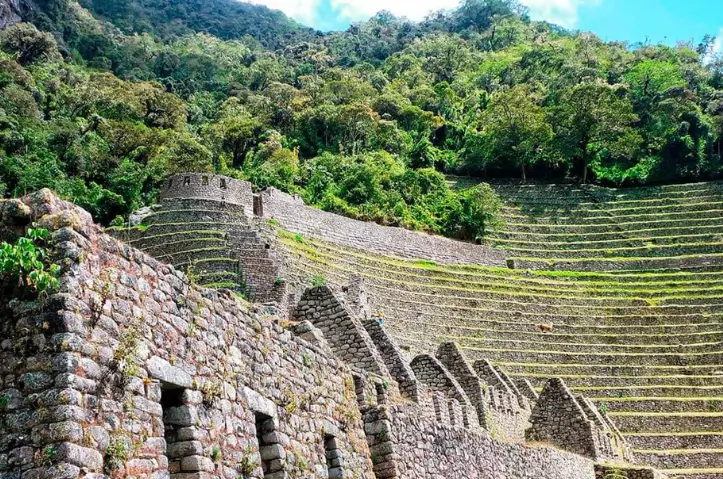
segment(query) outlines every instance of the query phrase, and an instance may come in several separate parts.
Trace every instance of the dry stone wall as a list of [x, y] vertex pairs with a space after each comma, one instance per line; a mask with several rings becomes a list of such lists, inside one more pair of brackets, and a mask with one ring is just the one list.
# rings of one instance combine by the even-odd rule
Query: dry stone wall
[[595, 460], [606, 461], [622, 461], [631, 458], [623, 441], [617, 448], [614, 439], [617, 439], [606, 426], [594, 405], [583, 398], [576, 399], [561, 379], [553, 378], [546, 383], [532, 411], [530, 428], [526, 432], [526, 439], [531, 442], [538, 442], [552, 444], [564, 450], [576, 453]]
[[[469, 367], [456, 346], [444, 345], [436, 356], [419, 355], [410, 364], [371, 313], [362, 284], [349, 285], [345, 296], [324, 285], [305, 291], [293, 312], [298, 325], [271, 314], [272, 309], [247, 303], [228, 290], [213, 290], [193, 286], [183, 273], [101, 232], [85, 211], [59, 200], [46, 190], [2, 208], [2, 232], [22, 231], [33, 220], [52, 231], [53, 256], [63, 267], [60, 290], [43, 301], [0, 300], [6, 319], [0, 323], [0, 425], [5, 434], [0, 435], [0, 479], [100, 479], [130, 477], [141, 479], [316, 479], [338, 478], [349, 479], [488, 479], [594, 479], [593, 461], [579, 455], [544, 447], [528, 447], [500, 442], [479, 422], [468, 389], [475, 401], [488, 401], [488, 410], [509, 412], [526, 401], [506, 375], [494, 372], [503, 394], [486, 398], [482, 378]], [[558, 421], [568, 403], [552, 389], [538, 399], [543, 406], [531, 428], [536, 438], [554, 429], [548, 443], [567, 444], [579, 433], [576, 422]], [[519, 426], [499, 420], [499, 426], [513, 430]]]
[[546, 447], [532, 448], [495, 441], [483, 432], [473, 432], [457, 427], [446, 426], [427, 420], [420, 412], [416, 405], [400, 405], [389, 408], [389, 424], [393, 435], [392, 442], [394, 454], [399, 458], [397, 465], [398, 475], [393, 476], [402, 479], [497, 479], [501, 478], [532, 479], [582, 479], [594, 477], [593, 462], [587, 458]]
[[7, 403], [0, 412], [4, 432], [0, 441], [0, 478], [99, 478], [103, 477], [172, 478], [250, 477], [272, 479], [283, 477], [328, 478], [326, 445], [331, 436], [352, 477], [373, 479], [361, 417], [356, 405], [352, 376], [346, 366], [321, 349], [287, 332], [230, 293], [194, 288], [180, 272], [99, 232], [86, 213], [43, 193], [27, 200], [36, 219], [53, 229], [53, 243], [64, 270], [60, 290], [40, 309], [36, 303], [3, 302], [4, 310], [12, 314], [3, 321], [0, 336], [0, 394]]
[[244, 213], [248, 216], [253, 216], [253, 191], [250, 183], [218, 175], [198, 173], [184, 173], [172, 177], [166, 180], [161, 192], [161, 200], [180, 199], [190, 199], [220, 201], [244, 207]]
[[315, 237], [345, 246], [357, 248], [373, 253], [392, 255], [409, 258], [421, 258], [447, 262], [506, 266], [504, 252], [487, 247], [411, 231], [401, 228], [381, 226], [375, 223], [354, 220], [306, 206], [300, 198], [291, 196], [272, 187], [259, 194], [264, 219], [275, 219], [283, 229], [308, 236]]

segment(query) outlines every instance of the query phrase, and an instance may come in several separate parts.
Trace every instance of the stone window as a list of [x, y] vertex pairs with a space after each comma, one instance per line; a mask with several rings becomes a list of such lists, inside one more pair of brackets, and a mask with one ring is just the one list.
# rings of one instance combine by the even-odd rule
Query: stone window
[[276, 422], [272, 417], [259, 412], [255, 412], [255, 421], [256, 435], [259, 447], [260, 462], [263, 473], [265, 479], [283, 477], [283, 473], [285, 462], [285, 452], [282, 446], [279, 442], [279, 435]]
[[226, 179], [225, 178], [221, 178], [220, 181], [220, 188], [222, 189], [226, 189], [227, 187]]
[[170, 189], [173, 185], [173, 178], [170, 178], [168, 181], [168, 188]]
[[209, 182], [209, 180], [208, 176], [202, 176], [201, 181], [202, 185], [204, 186], [208, 186]]
[[325, 435], [324, 440], [324, 446], [329, 479], [342, 479], [344, 476], [343, 459], [337, 443], [336, 437], [329, 435]]
[[190, 186], [191, 180], [190, 176], [185, 176], [184, 179], [184, 186]]

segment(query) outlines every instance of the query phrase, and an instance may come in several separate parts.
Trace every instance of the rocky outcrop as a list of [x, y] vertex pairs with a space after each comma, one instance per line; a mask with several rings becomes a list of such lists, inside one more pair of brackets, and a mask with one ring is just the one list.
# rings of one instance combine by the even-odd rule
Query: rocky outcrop
[[20, 0], [0, 0], [0, 30], [3, 30], [8, 27], [22, 21]]

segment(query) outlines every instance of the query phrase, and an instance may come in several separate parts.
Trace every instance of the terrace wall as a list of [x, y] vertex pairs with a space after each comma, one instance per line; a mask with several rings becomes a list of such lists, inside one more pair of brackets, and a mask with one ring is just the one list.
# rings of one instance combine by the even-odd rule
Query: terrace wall
[[0, 410], [0, 478], [70, 478], [83, 477], [190, 478], [287, 477], [328, 478], [325, 442], [331, 435], [347, 469], [363, 479], [374, 478], [350, 369], [325, 351], [286, 331], [226, 290], [221, 292], [191, 286], [184, 274], [100, 232], [86, 212], [59, 201], [46, 191], [28, 199], [33, 219], [54, 230], [53, 245], [64, 268], [60, 290], [44, 304], [3, 300], [4, 311], [10, 314], [0, 328], [0, 393], [4, 405]]
[[505, 252], [484, 246], [452, 240], [447, 238], [415, 232], [400, 228], [381, 226], [375, 223], [355, 220], [306, 206], [301, 198], [291, 196], [272, 187], [260, 193], [259, 200], [263, 217], [276, 220], [283, 228], [293, 232], [376, 253], [411, 258], [420, 258], [448, 262], [505, 266]]

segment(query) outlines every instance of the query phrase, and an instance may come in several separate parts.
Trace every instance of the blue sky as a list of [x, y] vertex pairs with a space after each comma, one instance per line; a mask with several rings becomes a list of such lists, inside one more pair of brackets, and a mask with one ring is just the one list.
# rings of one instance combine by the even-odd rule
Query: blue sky
[[[679, 40], [700, 40], [705, 33], [722, 36], [717, 46], [723, 51], [723, 0], [519, 0], [529, 7], [533, 18], [547, 20], [569, 28], [591, 31], [606, 40], [627, 40], [632, 42], [673, 43]], [[281, 10], [302, 23], [322, 30], [345, 29], [351, 22], [366, 19], [381, 9], [388, 9], [397, 15], [419, 20], [431, 11], [443, 8], [454, 8], [460, 0], [251, 0], [258, 3]]]

